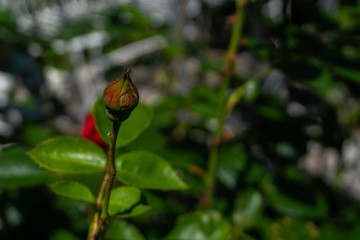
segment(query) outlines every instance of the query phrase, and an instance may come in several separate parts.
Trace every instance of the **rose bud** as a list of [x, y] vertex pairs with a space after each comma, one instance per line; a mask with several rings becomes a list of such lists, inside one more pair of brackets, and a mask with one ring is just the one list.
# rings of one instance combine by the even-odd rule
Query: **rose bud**
[[139, 94], [137, 89], [131, 80], [129, 75], [131, 70], [128, 68], [123, 76], [110, 83], [105, 89], [103, 94], [103, 98], [106, 108], [106, 112], [111, 121], [123, 121], [127, 119], [130, 115], [132, 110], [137, 106], [139, 99]]

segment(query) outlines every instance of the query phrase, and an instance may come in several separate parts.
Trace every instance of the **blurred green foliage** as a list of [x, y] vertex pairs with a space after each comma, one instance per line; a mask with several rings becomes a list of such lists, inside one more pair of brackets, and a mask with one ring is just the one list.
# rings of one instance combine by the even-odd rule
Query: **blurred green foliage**
[[[258, 82], [252, 82], [246, 86], [244, 98], [237, 104], [229, 119], [232, 131], [221, 143], [214, 208], [210, 211], [203, 210], [202, 201], [203, 182], [208, 154], [208, 142], [211, 135], [218, 101], [217, 88], [204, 82], [207, 73], [219, 74], [223, 61], [219, 52], [225, 52], [231, 28], [227, 18], [234, 10], [234, 1], [224, 1], [222, 5], [214, 7], [204, 1], [201, 6], [203, 18], [209, 21], [203, 37], [196, 41], [182, 41], [173, 38], [170, 25], [155, 27], [147, 14], [129, 6], [123, 6], [103, 13], [105, 30], [111, 39], [104, 47], [103, 54], [107, 53], [124, 45], [157, 34], [162, 34], [169, 40], [168, 47], [155, 55], [142, 58], [133, 64], [150, 70], [159, 69], [166, 76], [170, 76], [160, 88], [164, 88], [165, 96], [155, 104], [152, 122], [147, 124], [148, 128], [135, 133], [133, 141], [119, 146], [118, 154], [141, 150], [151, 152], [170, 162], [189, 188], [181, 192], [143, 191], [144, 202], [153, 208], [144, 214], [128, 220], [111, 219], [105, 239], [205, 239], [290, 239], [352, 239], [360, 239], [359, 217], [360, 205], [353, 190], [346, 192], [341, 180], [347, 173], [345, 163], [341, 162], [330, 180], [323, 177], [329, 170], [323, 167], [322, 174], [314, 175], [299, 166], [309, 153], [309, 143], [317, 142], [321, 147], [334, 149], [341, 158], [345, 141], [354, 138], [359, 127], [360, 113], [360, 49], [359, 26], [360, 2], [355, 0], [329, 1], [337, 3], [334, 9], [326, 10], [320, 2], [311, 0], [295, 1], [279, 0], [283, 7], [275, 18], [266, 13], [267, 1], [250, 1], [247, 6], [244, 36], [240, 43], [239, 55], [246, 53], [259, 65], [266, 62], [274, 69], [268, 77]], [[0, 239], [23, 239], [24, 233], [37, 239], [82, 239], [86, 238], [90, 209], [87, 204], [55, 196], [42, 184], [62, 177], [57, 174], [50, 175], [31, 161], [25, 152], [45, 139], [59, 135], [56, 131], [30, 122], [19, 127], [18, 132], [11, 140], [20, 144], [14, 147], [2, 149], [0, 155]], [[0, 11], [0, 70], [16, 74], [23, 56], [17, 61], [10, 61], [7, 54], [17, 52], [34, 42], [41, 44], [45, 50], [41, 64], [67, 70], [72, 68], [67, 53], [59, 54], [51, 48], [51, 41], [46, 41], [34, 35], [30, 36], [15, 31], [12, 11]], [[185, 94], [178, 95], [172, 90], [176, 73], [170, 63], [180, 58], [196, 58], [200, 62], [199, 79], [195, 87]], [[94, 30], [93, 20], [90, 14], [87, 20], [65, 23], [56, 38], [66, 40]], [[246, 71], [232, 77], [229, 92], [248, 80], [249, 75]], [[85, 175], [75, 179], [95, 193], [94, 180]], [[29, 79], [29, 89], [36, 89], [42, 82]], [[107, 69], [106, 76], [118, 71], [117, 66]], [[48, 120], [45, 116], [35, 117], [38, 122]], [[314, 161], [321, 162], [326, 156], [318, 155]], [[256, 73], [258, 66], [248, 72]], [[291, 112], [294, 102], [297, 111]], [[35, 73], [41, 70], [30, 67]], [[36, 91], [31, 91], [37, 99]], [[39, 100], [34, 100], [35, 108]]]

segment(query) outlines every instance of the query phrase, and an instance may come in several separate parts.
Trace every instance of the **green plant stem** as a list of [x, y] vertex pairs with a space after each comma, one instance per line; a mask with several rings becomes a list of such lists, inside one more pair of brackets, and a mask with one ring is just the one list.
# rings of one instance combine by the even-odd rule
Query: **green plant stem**
[[236, 15], [236, 21], [232, 29], [231, 37], [229, 45], [227, 52], [226, 62], [224, 68], [224, 75], [219, 94], [219, 100], [217, 120], [217, 127], [214, 133], [210, 148], [210, 152], [208, 162], [208, 171], [205, 177], [205, 192], [206, 204], [209, 208], [212, 204], [215, 187], [216, 172], [218, 163], [218, 149], [220, 142], [221, 135], [223, 130], [223, 126], [226, 119], [224, 110], [225, 110], [226, 95], [229, 85], [230, 79], [233, 74], [233, 70], [235, 65], [235, 55], [237, 51], [243, 27], [245, 7], [247, 3], [247, 0], [238, 0], [236, 3], [237, 8]]
[[103, 181], [100, 189], [99, 192], [96, 202], [96, 209], [99, 211], [101, 208], [101, 200], [102, 202], [103, 195], [106, 185], [108, 181], [109, 174], [106, 173], [110, 170], [108, 170], [108, 165], [106, 168], [104, 180]]
[[116, 176], [115, 156], [116, 142], [117, 136], [121, 125], [121, 121], [113, 121], [113, 126], [112, 130], [109, 134], [110, 141], [109, 145], [108, 154], [108, 160], [105, 174], [104, 179], [100, 188], [96, 203], [96, 208], [97, 212], [94, 214], [94, 218], [92, 224], [89, 229], [88, 240], [93, 240], [102, 238], [102, 232], [104, 228], [104, 224], [107, 220], [108, 216], [108, 209], [110, 198], [112, 186]]
[[110, 143], [108, 155], [108, 160], [109, 158], [108, 165], [108, 170], [110, 179], [109, 179], [108, 183], [105, 188], [105, 192], [104, 203], [102, 210], [101, 217], [106, 219], [108, 216], [108, 208], [110, 197], [113, 181], [114, 183], [116, 175], [115, 156], [116, 140], [121, 123], [117, 121], [113, 121], [113, 129], [111, 133], [110, 134]]
[[240, 100], [243, 96], [246, 90], [247, 85], [251, 83], [252, 82], [256, 82], [262, 79], [268, 75], [271, 71], [271, 67], [267, 64], [261, 71], [257, 73], [236, 89], [229, 97], [224, 107], [224, 112], [223, 117], [227, 117], [231, 112], [235, 106]]

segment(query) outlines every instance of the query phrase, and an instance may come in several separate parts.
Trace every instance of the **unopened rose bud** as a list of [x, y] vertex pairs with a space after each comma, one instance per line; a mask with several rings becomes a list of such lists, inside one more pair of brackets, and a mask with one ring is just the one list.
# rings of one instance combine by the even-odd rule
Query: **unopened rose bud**
[[139, 99], [139, 94], [137, 89], [131, 80], [129, 75], [130, 69], [128, 68], [123, 76], [110, 83], [105, 89], [103, 94], [103, 98], [106, 108], [106, 112], [109, 118], [113, 121], [123, 121], [127, 119], [130, 115], [132, 110], [137, 106]]

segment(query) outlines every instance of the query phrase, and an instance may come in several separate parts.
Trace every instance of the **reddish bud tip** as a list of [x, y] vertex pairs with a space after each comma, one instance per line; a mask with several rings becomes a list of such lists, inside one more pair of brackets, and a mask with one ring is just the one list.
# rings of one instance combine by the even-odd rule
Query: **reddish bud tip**
[[103, 98], [106, 108], [108, 117], [112, 120], [123, 121], [127, 119], [130, 115], [131, 111], [137, 106], [139, 99], [139, 94], [137, 89], [131, 80], [129, 75], [130, 73], [130, 68], [127, 68], [123, 76], [110, 83], [105, 89], [103, 94]]

